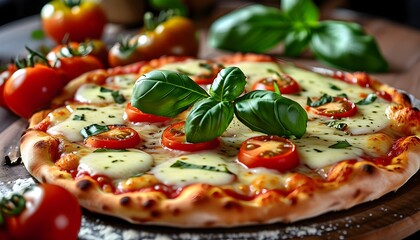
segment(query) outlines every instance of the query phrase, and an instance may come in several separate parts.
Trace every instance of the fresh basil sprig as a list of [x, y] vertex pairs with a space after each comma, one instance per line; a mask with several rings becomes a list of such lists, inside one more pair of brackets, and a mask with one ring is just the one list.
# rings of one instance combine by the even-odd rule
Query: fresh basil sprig
[[294, 136], [300, 138], [306, 131], [307, 115], [305, 110], [297, 103], [276, 93], [262, 90], [250, 92], [239, 98], [244, 91], [246, 83], [246, 76], [238, 67], [228, 67], [220, 71], [210, 88], [209, 94], [186, 75], [166, 70], [156, 70], [148, 73], [139, 78], [134, 86], [131, 101], [131, 105], [146, 113], [168, 117], [174, 117], [192, 106], [191, 110], [186, 119], [185, 128], [187, 142], [202, 142], [211, 140], [223, 134], [235, 115], [240, 121], [253, 130], [264, 133], [289, 137]]
[[316, 5], [310, 0], [281, 0], [281, 9], [256, 4], [236, 10], [216, 20], [211, 26], [209, 32], [209, 42], [212, 47], [231, 51], [263, 53], [275, 47], [281, 42], [284, 42], [284, 55], [296, 57], [309, 48], [319, 60], [331, 66], [351, 71], [382, 72], [388, 70], [388, 65], [373, 37], [365, 33], [359, 24], [340, 21], [319, 21], [319, 11]]

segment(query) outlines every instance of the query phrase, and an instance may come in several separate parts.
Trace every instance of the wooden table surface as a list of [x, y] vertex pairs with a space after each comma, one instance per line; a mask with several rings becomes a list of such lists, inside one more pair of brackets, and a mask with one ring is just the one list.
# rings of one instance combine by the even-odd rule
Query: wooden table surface
[[[334, 11], [327, 17], [360, 22], [367, 32], [375, 37], [383, 54], [391, 66], [388, 73], [372, 74], [379, 80], [404, 91], [420, 99], [420, 31], [382, 19], [374, 18], [347, 11]], [[260, 230], [254, 227], [239, 229], [239, 238], [244, 231], [252, 236], [260, 237], [273, 230], [275, 234], [286, 233], [290, 235], [294, 233], [293, 237], [299, 237], [299, 231], [310, 231], [313, 227], [320, 228], [332, 239], [340, 237], [348, 230], [326, 232], [329, 227], [334, 228], [339, 225], [331, 225], [333, 220], [340, 225], [348, 225], [360, 227], [353, 220], [361, 220], [360, 224], [366, 224], [365, 218], [370, 218], [372, 213], [379, 217], [373, 222], [368, 222], [371, 228], [380, 228], [386, 216], [382, 218], [385, 214], [384, 209], [393, 205], [401, 206], [400, 202], [401, 196], [391, 194], [372, 205], [366, 204], [352, 210], [354, 212], [342, 212], [303, 222], [291, 226], [277, 225]], [[30, 35], [30, 29], [40, 28], [39, 17], [32, 17], [14, 24], [7, 25], [0, 28], [0, 42], [5, 44], [0, 44], [0, 60], [7, 61], [11, 58], [10, 53], [21, 53], [28, 38], [23, 31]], [[420, 195], [419, 180], [419, 173], [418, 173], [399, 194], [405, 197], [406, 204], [418, 204], [411, 209], [405, 206], [405, 213], [396, 217], [404, 216], [404, 221], [396, 219], [394, 226], [398, 225], [400, 232], [386, 231], [382, 233], [401, 238], [405, 237], [420, 229], [418, 225], [420, 219], [418, 199]], [[0, 145], [3, 150], [0, 157], [3, 159], [7, 149], [17, 141], [19, 133], [25, 127], [25, 120], [20, 119], [4, 109], [0, 109]], [[206, 44], [206, 29], [213, 20], [232, 9], [242, 6], [235, 1], [227, 3], [219, 7], [205, 20], [198, 21], [201, 37], [200, 58], [213, 58], [229, 52], [212, 49]], [[309, 66], [324, 67], [328, 68], [310, 57], [305, 57], [293, 59], [283, 57], [281, 45], [270, 53], [281, 59], [299, 63]], [[23, 168], [19, 167], [5, 171], [0, 171], [0, 185], [14, 179], [14, 173], [21, 177]], [[107, 41], [112, 41], [111, 36], [116, 36], [118, 32], [127, 30], [120, 26], [111, 25], [107, 26]], [[85, 223], [90, 221], [99, 224], [107, 224], [107, 219], [99, 220], [89, 215], [84, 219]], [[203, 235], [198, 231], [193, 231], [187, 234], [178, 236], [197, 236], [201, 237], [210, 235]], [[128, 227], [118, 221], [115, 226], [121, 232]], [[149, 233], [158, 232], [162, 229], [148, 228]], [[379, 238], [374, 233], [370, 232], [374, 235], [363, 235], [367, 237]], [[171, 229], [165, 231], [172, 234], [178, 231]], [[362, 234], [362, 229], [352, 229], [358, 230], [358, 234]], [[229, 233], [226, 229], [220, 231], [222, 232]]]

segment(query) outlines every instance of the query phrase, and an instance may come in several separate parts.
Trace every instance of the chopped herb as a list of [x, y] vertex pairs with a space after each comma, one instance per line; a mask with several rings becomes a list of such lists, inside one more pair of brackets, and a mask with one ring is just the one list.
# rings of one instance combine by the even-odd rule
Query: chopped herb
[[337, 143], [330, 146], [329, 147], [329, 148], [338, 149], [344, 148], [352, 146], [349, 142], [346, 141], [348, 140], [343, 140], [345, 141], [337, 141]]
[[314, 148], [314, 151], [318, 152], [322, 152], [324, 151]]
[[174, 168], [187, 169], [199, 169], [208, 171], [221, 172], [227, 173], [230, 174], [234, 174], [224, 165], [223, 164], [224, 169], [220, 169], [216, 167], [212, 166], [204, 165], [199, 165], [195, 164], [187, 163], [183, 161], [177, 160], [175, 163], [170, 166], [170, 167]]
[[74, 115], [73, 120], [78, 121], [86, 121], [85, 116], [85, 114], [80, 114], [82, 115]]
[[117, 116], [113, 115], [108, 115], [109, 118], [115, 118]]
[[114, 101], [119, 104], [124, 103], [126, 99], [125, 98], [120, 92], [115, 90], [109, 89], [102, 87], [100, 88], [100, 92], [107, 92], [111, 93], [111, 97], [112, 96]]
[[98, 98], [105, 100], [106, 98], [105, 97], [101, 95], [97, 95]]
[[128, 152], [128, 150], [124, 149], [110, 149], [104, 148], [100, 148], [93, 151], [94, 152]]
[[86, 110], [93, 111], [97, 111], [97, 109], [88, 107], [79, 107], [75, 109], [78, 110]]
[[373, 93], [370, 94], [365, 98], [355, 103], [358, 105], [368, 105], [372, 103], [377, 99], [377, 95]]
[[347, 128], [348, 125], [345, 123], [338, 123], [335, 121], [331, 121], [327, 123], [327, 126], [330, 127], [335, 128], [335, 129], [343, 131], [343, 130]]
[[83, 137], [86, 138], [90, 136], [93, 136], [109, 130], [108, 126], [104, 125], [93, 124], [83, 128], [80, 132]]
[[211, 64], [205, 63], [199, 63], [199, 67], [202, 68], [207, 69], [205, 70], [213, 71], [213, 68]]
[[341, 91], [341, 87], [340, 89], [339, 87], [335, 85], [330, 83], [330, 85], [329, 83], [330, 87], [332, 90]]
[[340, 94], [336, 96], [339, 97], [343, 98], [348, 99], [348, 98], [347, 94], [343, 93]]
[[328, 103], [333, 102], [334, 98], [335, 97], [329, 96], [331, 95], [323, 94], [319, 99], [314, 102], [313, 102], [311, 98], [308, 97], [307, 100], [307, 105], [311, 107], [318, 107]]

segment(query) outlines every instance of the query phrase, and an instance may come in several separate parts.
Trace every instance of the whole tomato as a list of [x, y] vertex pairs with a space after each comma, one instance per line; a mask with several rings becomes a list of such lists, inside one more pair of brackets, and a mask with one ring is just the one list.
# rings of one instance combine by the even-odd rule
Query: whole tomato
[[66, 35], [70, 41], [82, 42], [87, 39], [100, 39], [107, 21], [106, 15], [104, 11], [101, 7], [98, 1], [92, 0], [54, 0], [44, 5], [41, 11], [41, 17], [43, 29], [48, 36], [57, 43], [61, 43]]
[[108, 60], [111, 67], [124, 65], [138, 61], [155, 59], [165, 55], [180, 56], [186, 56], [195, 57], [198, 55], [199, 45], [199, 41], [195, 25], [193, 21], [185, 17], [174, 15], [169, 11], [167, 12], [161, 12], [159, 17], [155, 18], [152, 13], [149, 12], [145, 14], [144, 19], [145, 27], [140, 33], [123, 42], [121, 41], [114, 45], [109, 52], [109, 56]]
[[7, 69], [0, 73], [0, 107], [8, 108], [4, 99], [3, 94], [6, 83], [6, 82], [11, 75], [12, 74], [17, 70], [16, 65], [12, 64], [8, 64], [8, 65]]
[[55, 69], [56, 69], [60, 76], [64, 81], [66, 83], [75, 78], [86, 72], [98, 69], [103, 69], [104, 67], [103, 63], [95, 56], [93, 54], [93, 45], [86, 45], [83, 43], [69, 42], [71, 43], [58, 45], [51, 50], [47, 55], [48, 60], [50, 65]]
[[10, 110], [19, 116], [24, 118], [28, 118], [35, 112], [48, 106], [51, 100], [60, 93], [64, 85], [62, 80], [54, 69], [37, 63], [34, 67], [25, 67], [18, 70], [12, 74], [5, 84], [3, 92], [3, 97], [6, 104]]
[[12, 239], [19, 240], [28, 239], [47, 240], [52, 239], [69, 240], [73, 240], [77, 239], [81, 224], [81, 208], [76, 198], [69, 192], [65, 189], [56, 185], [44, 183], [36, 186], [23, 194], [25, 201], [25, 208], [20, 214], [6, 217], [6, 224], [8, 233]]

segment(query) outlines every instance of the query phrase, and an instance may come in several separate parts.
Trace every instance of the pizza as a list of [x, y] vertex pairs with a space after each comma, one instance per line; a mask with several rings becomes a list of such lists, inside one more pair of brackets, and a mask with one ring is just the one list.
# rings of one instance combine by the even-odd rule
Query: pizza
[[185, 228], [232, 227], [280, 222], [288, 223], [351, 207], [380, 197], [399, 188], [417, 172], [420, 166], [420, 113], [405, 94], [361, 72], [353, 73], [305, 68], [264, 55], [250, 54], [233, 54], [214, 59], [199, 59], [184, 57], [164, 57], [123, 67], [91, 71], [71, 81], [59, 96], [52, 101], [50, 109], [37, 112], [31, 117], [29, 126], [22, 137], [20, 146], [23, 162], [28, 172], [39, 181], [61, 185], [75, 195], [83, 207], [93, 212], [117, 217], [136, 224], [171, 226]]

